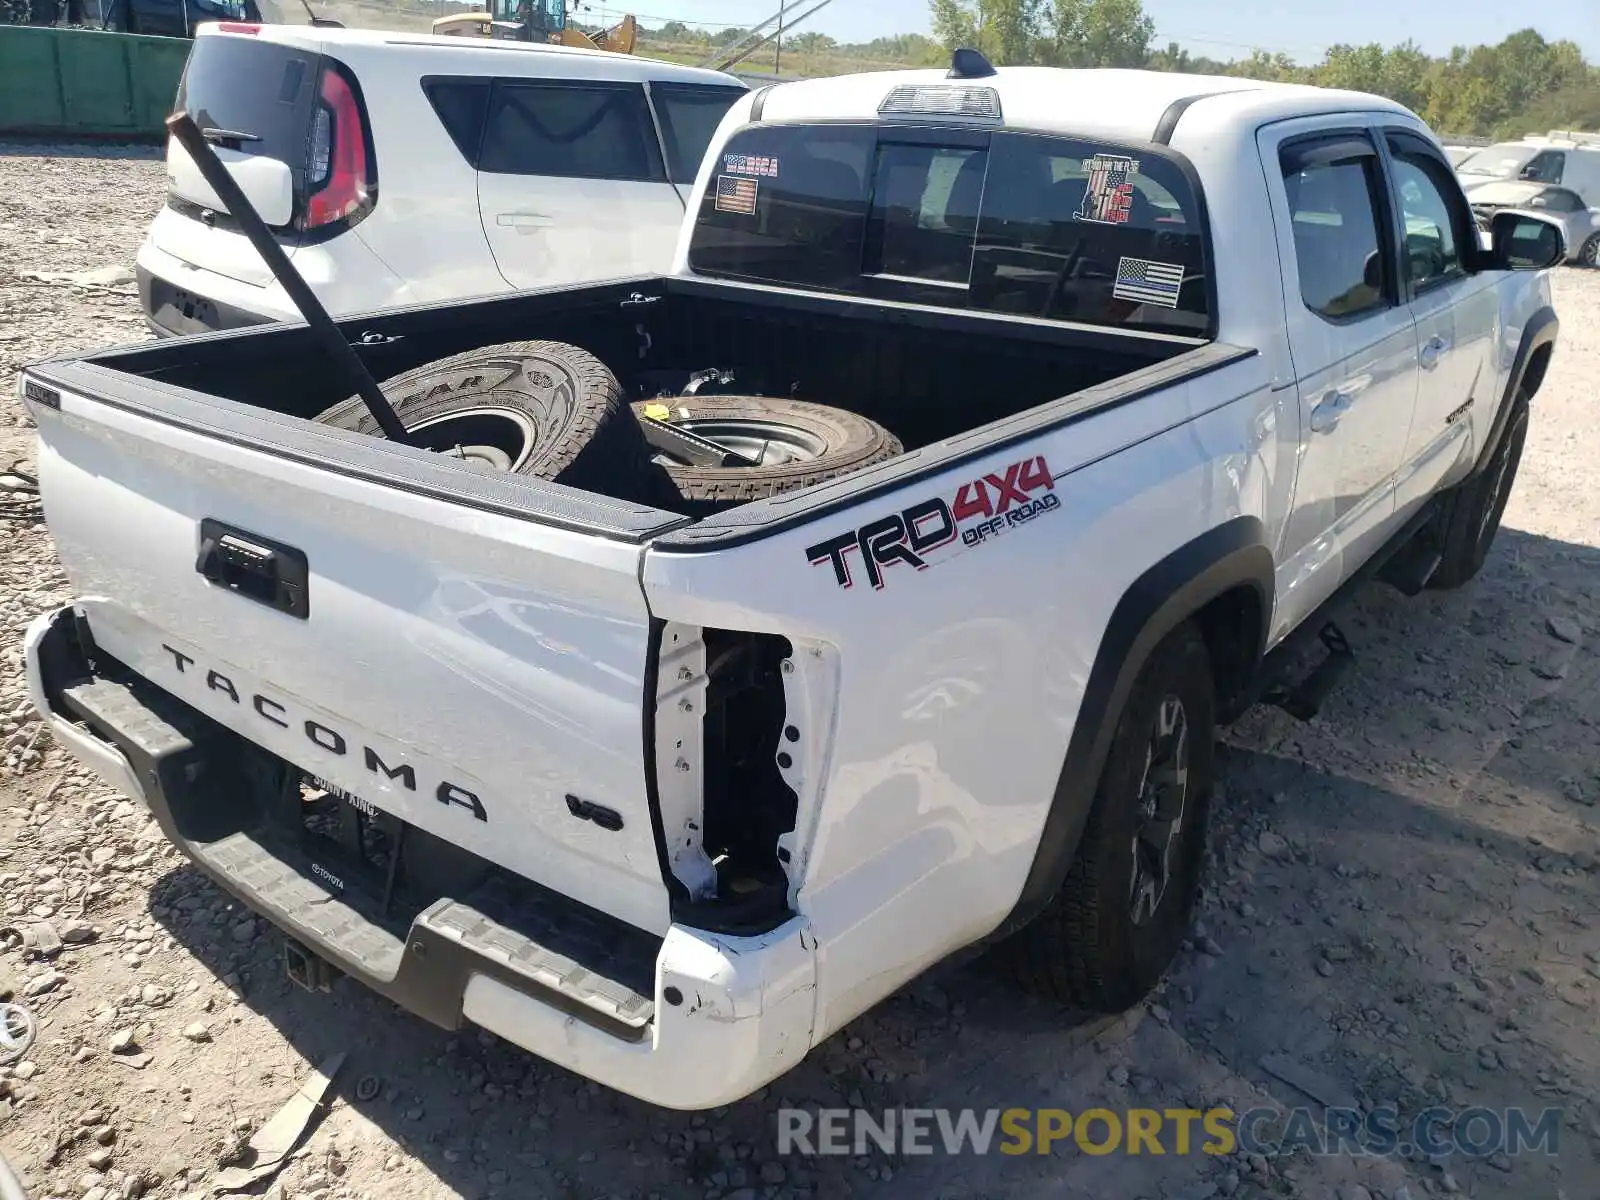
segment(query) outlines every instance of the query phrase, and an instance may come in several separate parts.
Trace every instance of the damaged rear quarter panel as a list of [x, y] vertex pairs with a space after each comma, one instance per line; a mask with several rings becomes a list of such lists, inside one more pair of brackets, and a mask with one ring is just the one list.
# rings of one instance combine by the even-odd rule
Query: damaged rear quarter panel
[[[691, 554], [651, 547], [642, 576], [652, 615], [676, 623], [779, 634], [801, 647], [827, 648], [827, 686], [785, 688], [788, 704], [810, 695], [832, 710], [786, 714], [800, 729], [833, 731], [824, 763], [810, 741], [796, 772], [812, 774], [792, 838], [796, 905], [818, 939], [818, 1021], [813, 1038], [820, 1039], [939, 959], [990, 932], [1017, 901], [1054, 792], [1084, 684], [1110, 612], [1133, 579], [1172, 549], [1233, 516], [1278, 511], [1289, 476], [1274, 430], [1276, 403], [1259, 360], [1246, 361], [918, 478], [897, 489], [759, 539]], [[982, 481], [992, 512], [986, 516], [972, 486]], [[1030, 516], [1011, 524], [1005, 514], [1025, 507]]]

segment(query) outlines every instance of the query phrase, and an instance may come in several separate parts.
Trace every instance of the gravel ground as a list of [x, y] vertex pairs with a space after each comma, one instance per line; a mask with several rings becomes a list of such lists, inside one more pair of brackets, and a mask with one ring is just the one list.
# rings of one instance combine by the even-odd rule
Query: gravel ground
[[[34, 1197], [211, 1197], [221, 1167], [330, 1051], [348, 1052], [331, 1110], [266, 1193], [279, 1198], [448, 1197], [1100, 1197], [1194, 1200], [1222, 1196], [1363, 1200], [1455, 1194], [1507, 1200], [1600, 1197], [1600, 978], [1596, 724], [1600, 719], [1600, 513], [1591, 382], [1600, 376], [1600, 271], [1556, 273], [1563, 342], [1537, 406], [1521, 475], [1488, 569], [1466, 590], [1409, 601], [1374, 585], [1340, 617], [1361, 664], [1311, 724], [1257, 709], [1229, 733], [1208, 893], [1192, 949], [1149, 1005], [1118, 1021], [1091, 1022], [1022, 1000], [992, 982], [981, 964], [939, 972], [840, 1032], [767, 1092], [726, 1110], [694, 1115], [655, 1111], [472, 1032], [449, 1036], [348, 984], [319, 999], [287, 985], [272, 937], [171, 852], [144, 813], [72, 767], [33, 722], [20, 672], [20, 632], [29, 617], [69, 596], [42, 525], [11, 519], [0, 547], [0, 743], [0, 896], [9, 926], [47, 920], [67, 944], [51, 958], [10, 944], [0, 956], [0, 989], [17, 988], [44, 1023], [28, 1059], [0, 1073], [0, 1149], [27, 1174]], [[1408, 1116], [1434, 1104], [1563, 1110], [1557, 1154], [1430, 1163], [1393, 1158], [1111, 1156], [782, 1158], [776, 1153], [776, 1109], [783, 1103], [896, 1107], [1307, 1105], [1308, 1097], [1395, 1105]], [[27, 423], [14, 398], [14, 371], [27, 360], [145, 337], [128, 273], [140, 234], [162, 201], [163, 169], [154, 153], [0, 147], [0, 464], [32, 454]]]

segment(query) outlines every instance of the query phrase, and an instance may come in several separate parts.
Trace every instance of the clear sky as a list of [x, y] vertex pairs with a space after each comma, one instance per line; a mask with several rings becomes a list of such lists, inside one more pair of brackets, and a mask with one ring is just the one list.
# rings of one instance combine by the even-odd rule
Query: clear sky
[[[1338, 42], [1391, 44], [1412, 37], [1429, 53], [1445, 53], [1454, 44], [1492, 43], [1531, 23], [1549, 40], [1567, 38], [1578, 42], [1590, 62], [1600, 62], [1600, 0], [1560, 0], [1527, 8], [1501, 0], [1336, 0], [1320, 3], [1286, 0], [1269, 9], [1237, 0], [1145, 0], [1145, 10], [1156, 22], [1158, 46], [1174, 39], [1194, 53], [1219, 58], [1244, 57], [1254, 48], [1286, 53], [1304, 63], [1318, 60], [1327, 46]], [[834, 0], [803, 26], [851, 43], [897, 33], [930, 31], [927, 0]], [[634, 0], [632, 9], [647, 26], [671, 19], [709, 26], [752, 25], [776, 11], [779, 0]], [[631, 6], [624, 0], [588, 0], [583, 17], [606, 15], [611, 21]], [[799, 0], [802, 9], [815, 0]]]

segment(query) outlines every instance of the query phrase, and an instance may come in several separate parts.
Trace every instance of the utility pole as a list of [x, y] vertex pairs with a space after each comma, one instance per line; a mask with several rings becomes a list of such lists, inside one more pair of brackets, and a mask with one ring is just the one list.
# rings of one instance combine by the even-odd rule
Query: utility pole
[[774, 75], [781, 75], [781, 52], [784, 15], [786, 7], [786, 0], [780, 0], [777, 35], [775, 45]]

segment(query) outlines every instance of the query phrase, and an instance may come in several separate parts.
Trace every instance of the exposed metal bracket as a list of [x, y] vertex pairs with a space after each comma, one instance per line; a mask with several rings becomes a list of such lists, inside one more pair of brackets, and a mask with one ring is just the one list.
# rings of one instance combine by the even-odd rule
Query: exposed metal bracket
[[694, 900], [715, 898], [718, 885], [715, 867], [703, 847], [704, 824], [703, 733], [708, 687], [706, 649], [700, 628], [668, 622], [662, 631], [655, 714], [655, 770], [668, 867]]

